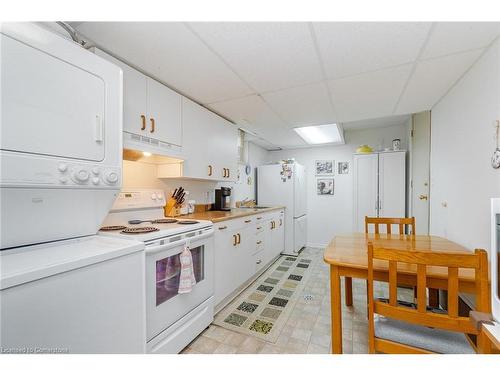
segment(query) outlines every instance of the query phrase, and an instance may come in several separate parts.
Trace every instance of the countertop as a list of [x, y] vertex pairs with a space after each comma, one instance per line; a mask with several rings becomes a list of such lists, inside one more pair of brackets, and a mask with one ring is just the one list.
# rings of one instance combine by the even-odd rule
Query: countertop
[[207, 220], [211, 221], [214, 223], [230, 220], [243, 217], [255, 215], [260, 213], [264, 213], [277, 210], [285, 208], [283, 206], [272, 206], [274, 207], [254, 209], [250, 208], [239, 208], [231, 209], [231, 211], [208, 211], [195, 213], [186, 215], [182, 215], [182, 219]]

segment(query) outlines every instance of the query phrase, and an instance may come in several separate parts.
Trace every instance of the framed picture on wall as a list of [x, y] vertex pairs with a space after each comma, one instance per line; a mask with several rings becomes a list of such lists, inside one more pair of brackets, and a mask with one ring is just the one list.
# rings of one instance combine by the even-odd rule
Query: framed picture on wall
[[316, 175], [333, 175], [334, 173], [334, 168], [335, 162], [332, 160], [316, 160], [315, 165]]
[[338, 165], [338, 174], [349, 174], [349, 162], [339, 162]]
[[332, 178], [318, 178], [317, 181], [317, 194], [320, 195], [334, 195], [334, 179]]

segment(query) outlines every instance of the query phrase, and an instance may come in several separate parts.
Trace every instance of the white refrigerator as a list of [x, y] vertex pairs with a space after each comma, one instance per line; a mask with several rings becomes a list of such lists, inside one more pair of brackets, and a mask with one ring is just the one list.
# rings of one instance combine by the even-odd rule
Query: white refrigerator
[[297, 255], [306, 244], [307, 227], [306, 182], [305, 168], [301, 165], [296, 163], [282, 163], [278, 164], [266, 165], [257, 168], [257, 201], [259, 206], [285, 206], [285, 249], [283, 253], [289, 255]]

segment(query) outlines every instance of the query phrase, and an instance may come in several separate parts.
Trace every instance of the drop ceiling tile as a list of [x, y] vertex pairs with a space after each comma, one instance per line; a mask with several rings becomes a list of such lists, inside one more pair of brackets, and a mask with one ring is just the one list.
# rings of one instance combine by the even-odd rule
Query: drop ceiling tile
[[323, 82], [314, 84], [302, 86], [269, 93], [261, 95], [264, 99], [274, 110], [282, 118], [292, 127], [323, 124], [335, 122], [335, 118], [333, 108], [330, 102], [327, 85]]
[[414, 72], [402, 97], [396, 110], [397, 114], [412, 113], [431, 109], [432, 107], [473, 64], [481, 54], [482, 50], [476, 50], [467, 52], [429, 60], [425, 60], [418, 63]]
[[251, 95], [246, 97], [218, 103], [209, 104], [208, 107], [221, 114], [229, 118], [239, 126], [250, 130], [259, 136], [276, 145], [281, 146], [303, 145], [304, 143], [300, 137], [291, 129], [287, 126], [285, 122], [276, 115], [258, 95]]
[[84, 22], [76, 27], [79, 31], [105, 49], [134, 65], [173, 88], [202, 103], [220, 101], [251, 94], [251, 89], [242, 81], [182, 23], [174, 22]]
[[430, 29], [431, 23], [401, 22], [327, 22], [323, 23], [314, 23], [313, 25], [320, 52], [328, 78], [339, 78], [399, 65], [414, 61], [417, 57]]
[[344, 130], [354, 130], [369, 129], [385, 127], [396, 126], [406, 124], [410, 121], [411, 117], [410, 115], [401, 115], [397, 116], [392, 116], [372, 119], [362, 120], [350, 122], [346, 122], [342, 123]]
[[412, 64], [408, 64], [400, 67], [329, 81], [329, 85], [332, 95], [336, 113], [339, 121], [345, 122], [373, 118], [382, 117], [391, 115], [404, 86], [410, 75]]
[[496, 22], [440, 22], [435, 24], [428, 42], [420, 58], [424, 59], [436, 57], [463, 51], [481, 48], [486, 46], [494, 40], [500, 33], [500, 23]]
[[210, 23], [204, 22], [189, 24], [201, 38], [229, 64], [236, 72], [258, 92], [273, 91], [285, 88], [318, 81], [322, 79], [321, 69], [314, 46], [308, 23], [288, 22], [216, 22]]

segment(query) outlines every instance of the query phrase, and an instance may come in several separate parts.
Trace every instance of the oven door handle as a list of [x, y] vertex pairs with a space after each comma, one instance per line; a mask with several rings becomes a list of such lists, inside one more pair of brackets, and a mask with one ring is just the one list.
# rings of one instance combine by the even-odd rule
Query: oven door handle
[[183, 245], [188, 241], [193, 242], [204, 239], [213, 235], [214, 231], [215, 230], [211, 229], [201, 234], [196, 236], [183, 238], [180, 240], [165, 244], [161, 245], [154, 246], [148, 247], [147, 245], [145, 251], [146, 255], [154, 254], [160, 252], [166, 251], [173, 248], [178, 247], [179, 245]]

